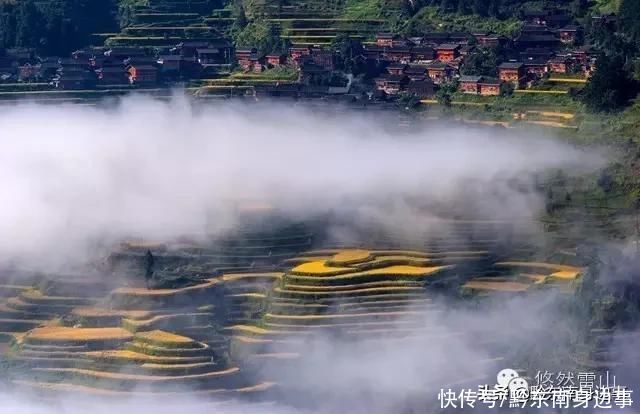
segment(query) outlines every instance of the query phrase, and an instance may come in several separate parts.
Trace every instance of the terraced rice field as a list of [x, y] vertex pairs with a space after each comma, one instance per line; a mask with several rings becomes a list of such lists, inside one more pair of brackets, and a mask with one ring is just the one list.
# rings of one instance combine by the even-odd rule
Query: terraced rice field
[[[446, 314], [435, 294], [444, 285], [455, 294], [459, 288], [477, 294], [523, 294], [534, 288], [568, 286], [581, 275], [581, 269], [572, 266], [520, 261], [495, 261], [489, 249], [464, 250], [464, 244], [453, 240], [448, 251], [442, 243], [432, 250], [412, 250], [349, 248], [327, 249], [288, 254], [282, 245], [293, 246], [294, 251], [308, 241], [302, 235], [296, 239], [255, 239], [248, 244], [224, 247], [224, 254], [210, 254], [192, 246], [188, 252], [197, 251], [200, 262], [184, 262], [181, 255], [163, 257], [182, 275], [190, 275], [194, 281], [185, 287], [148, 289], [134, 286], [108, 288], [99, 298], [78, 284], [44, 284], [6, 285], [0, 307], [0, 328], [9, 327], [3, 337], [14, 342], [12, 359], [21, 369], [13, 379], [14, 386], [21, 389], [109, 396], [135, 395], [168, 396], [179, 393], [228, 398], [267, 398], [275, 388], [291, 386], [279, 376], [263, 377], [261, 371], [265, 366], [294, 368], [307, 354], [309, 345], [315, 338], [336, 337], [349, 343], [376, 343], [383, 340], [396, 341], [418, 338], [445, 345], [454, 337], [464, 337], [466, 332], [451, 332], [438, 323]], [[281, 247], [283, 253], [278, 266], [262, 269], [245, 267], [243, 262], [235, 262], [235, 267], [221, 267], [219, 257], [244, 257], [251, 251], [254, 259]], [[119, 253], [118, 260], [137, 259], [141, 249], [157, 248], [160, 255], [165, 251], [163, 246], [129, 244]], [[469, 278], [469, 269], [482, 270], [478, 276]]]

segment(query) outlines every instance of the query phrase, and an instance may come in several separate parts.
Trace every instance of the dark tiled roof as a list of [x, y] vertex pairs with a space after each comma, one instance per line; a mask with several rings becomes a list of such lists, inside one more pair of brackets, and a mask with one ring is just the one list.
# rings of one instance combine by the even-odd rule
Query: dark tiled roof
[[501, 84], [500, 80], [493, 78], [488, 78], [482, 77], [480, 81], [479, 80], [479, 84], [484, 85], [499, 85]]
[[394, 47], [390, 48], [387, 48], [385, 51], [388, 53], [409, 53], [410, 51], [410, 49], [406, 47]]
[[538, 43], [554, 43], [559, 41], [554, 35], [550, 34], [523, 34], [516, 39], [517, 42]]
[[446, 63], [438, 61], [428, 64], [427, 67], [429, 69], [438, 69], [442, 70], [446, 69], [449, 65], [446, 64]]
[[387, 82], [392, 82], [397, 83], [401, 82], [406, 79], [406, 76], [402, 75], [395, 75], [388, 74], [384, 75], [377, 79], [383, 80]]
[[408, 83], [407, 87], [407, 91], [411, 93], [415, 93], [421, 95], [432, 95], [434, 92], [434, 83], [430, 80], [424, 80], [420, 81], [412, 81]]
[[499, 65], [499, 69], [519, 69], [524, 66], [522, 62], [503, 62], [503, 63]]
[[470, 75], [464, 75], [460, 77], [459, 81], [462, 82], [472, 82], [477, 83], [481, 81], [482, 80], [482, 76]]
[[423, 65], [410, 65], [409, 67], [405, 69], [405, 74], [422, 74], [426, 73], [427, 69], [427, 66]]
[[437, 46], [438, 51], [439, 50], [454, 50], [460, 48], [460, 46], [459, 44], [451, 43], [447, 43]]

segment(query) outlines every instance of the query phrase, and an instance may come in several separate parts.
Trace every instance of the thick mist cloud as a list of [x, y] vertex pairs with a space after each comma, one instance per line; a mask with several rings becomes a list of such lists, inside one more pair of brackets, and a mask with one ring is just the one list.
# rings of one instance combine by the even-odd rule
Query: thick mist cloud
[[516, 137], [490, 130], [483, 131], [451, 126], [427, 126], [419, 123], [411, 132], [394, 129], [395, 118], [357, 114], [333, 116], [278, 104], [207, 106], [195, 108], [180, 98], [167, 103], [133, 97], [112, 110], [74, 106], [49, 106], [21, 105], [0, 113], [0, 235], [0, 257], [4, 260], [18, 258], [61, 261], [85, 254], [88, 247], [102, 240], [124, 237], [169, 238], [184, 234], [196, 235], [234, 227], [238, 204], [260, 201], [299, 218], [332, 210], [348, 212], [362, 220], [386, 222], [395, 227], [415, 228], [419, 220], [432, 218], [428, 207], [449, 211], [455, 202], [476, 214], [498, 218], [531, 218], [540, 206], [540, 200], [531, 185], [531, 174], [554, 168], [593, 167], [599, 161], [567, 146], [541, 137]]

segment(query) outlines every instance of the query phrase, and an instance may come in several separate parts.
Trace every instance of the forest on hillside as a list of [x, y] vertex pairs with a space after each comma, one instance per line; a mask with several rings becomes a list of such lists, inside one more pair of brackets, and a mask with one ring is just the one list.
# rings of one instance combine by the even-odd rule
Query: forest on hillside
[[[127, 11], [132, 7], [146, 4], [148, 0], [106, 0], [102, 1], [86, 0], [0, 0], [0, 48], [24, 47], [33, 48], [48, 55], [62, 55], [91, 43], [91, 34], [118, 31], [120, 27], [127, 25]], [[612, 6], [617, 0], [591, 2], [587, 0], [562, 0], [558, 1], [536, 0], [397, 0], [398, 7], [393, 18], [410, 31], [429, 29], [434, 19], [440, 18], [445, 22], [466, 16], [490, 18], [498, 30], [512, 30], [508, 23], [521, 20], [527, 11], [555, 9], [568, 13], [577, 18], [619, 7], [619, 16], [630, 34], [638, 38], [640, 31], [640, 2], [632, 0], [621, 0], [619, 6]], [[374, 17], [388, 14], [388, 0], [347, 0], [341, 3], [344, 14], [351, 17]], [[211, 0], [205, 3], [211, 8], [226, 7], [234, 9], [236, 18], [245, 19], [256, 6], [256, 2], [249, 0]], [[295, 5], [296, 1], [282, 0], [269, 4]], [[508, 25], [500, 25], [501, 20]]]

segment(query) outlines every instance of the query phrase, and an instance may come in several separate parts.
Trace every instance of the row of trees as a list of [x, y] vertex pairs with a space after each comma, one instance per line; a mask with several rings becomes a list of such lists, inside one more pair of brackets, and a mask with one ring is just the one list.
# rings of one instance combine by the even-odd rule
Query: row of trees
[[8, 48], [17, 47], [34, 48], [48, 55], [63, 55], [90, 43], [90, 34], [111, 31], [118, 29], [117, 18], [117, 8], [114, 0], [47, 0], [43, 1], [29, 0], [23, 0], [14, 3], [0, 2], [0, 48]]

